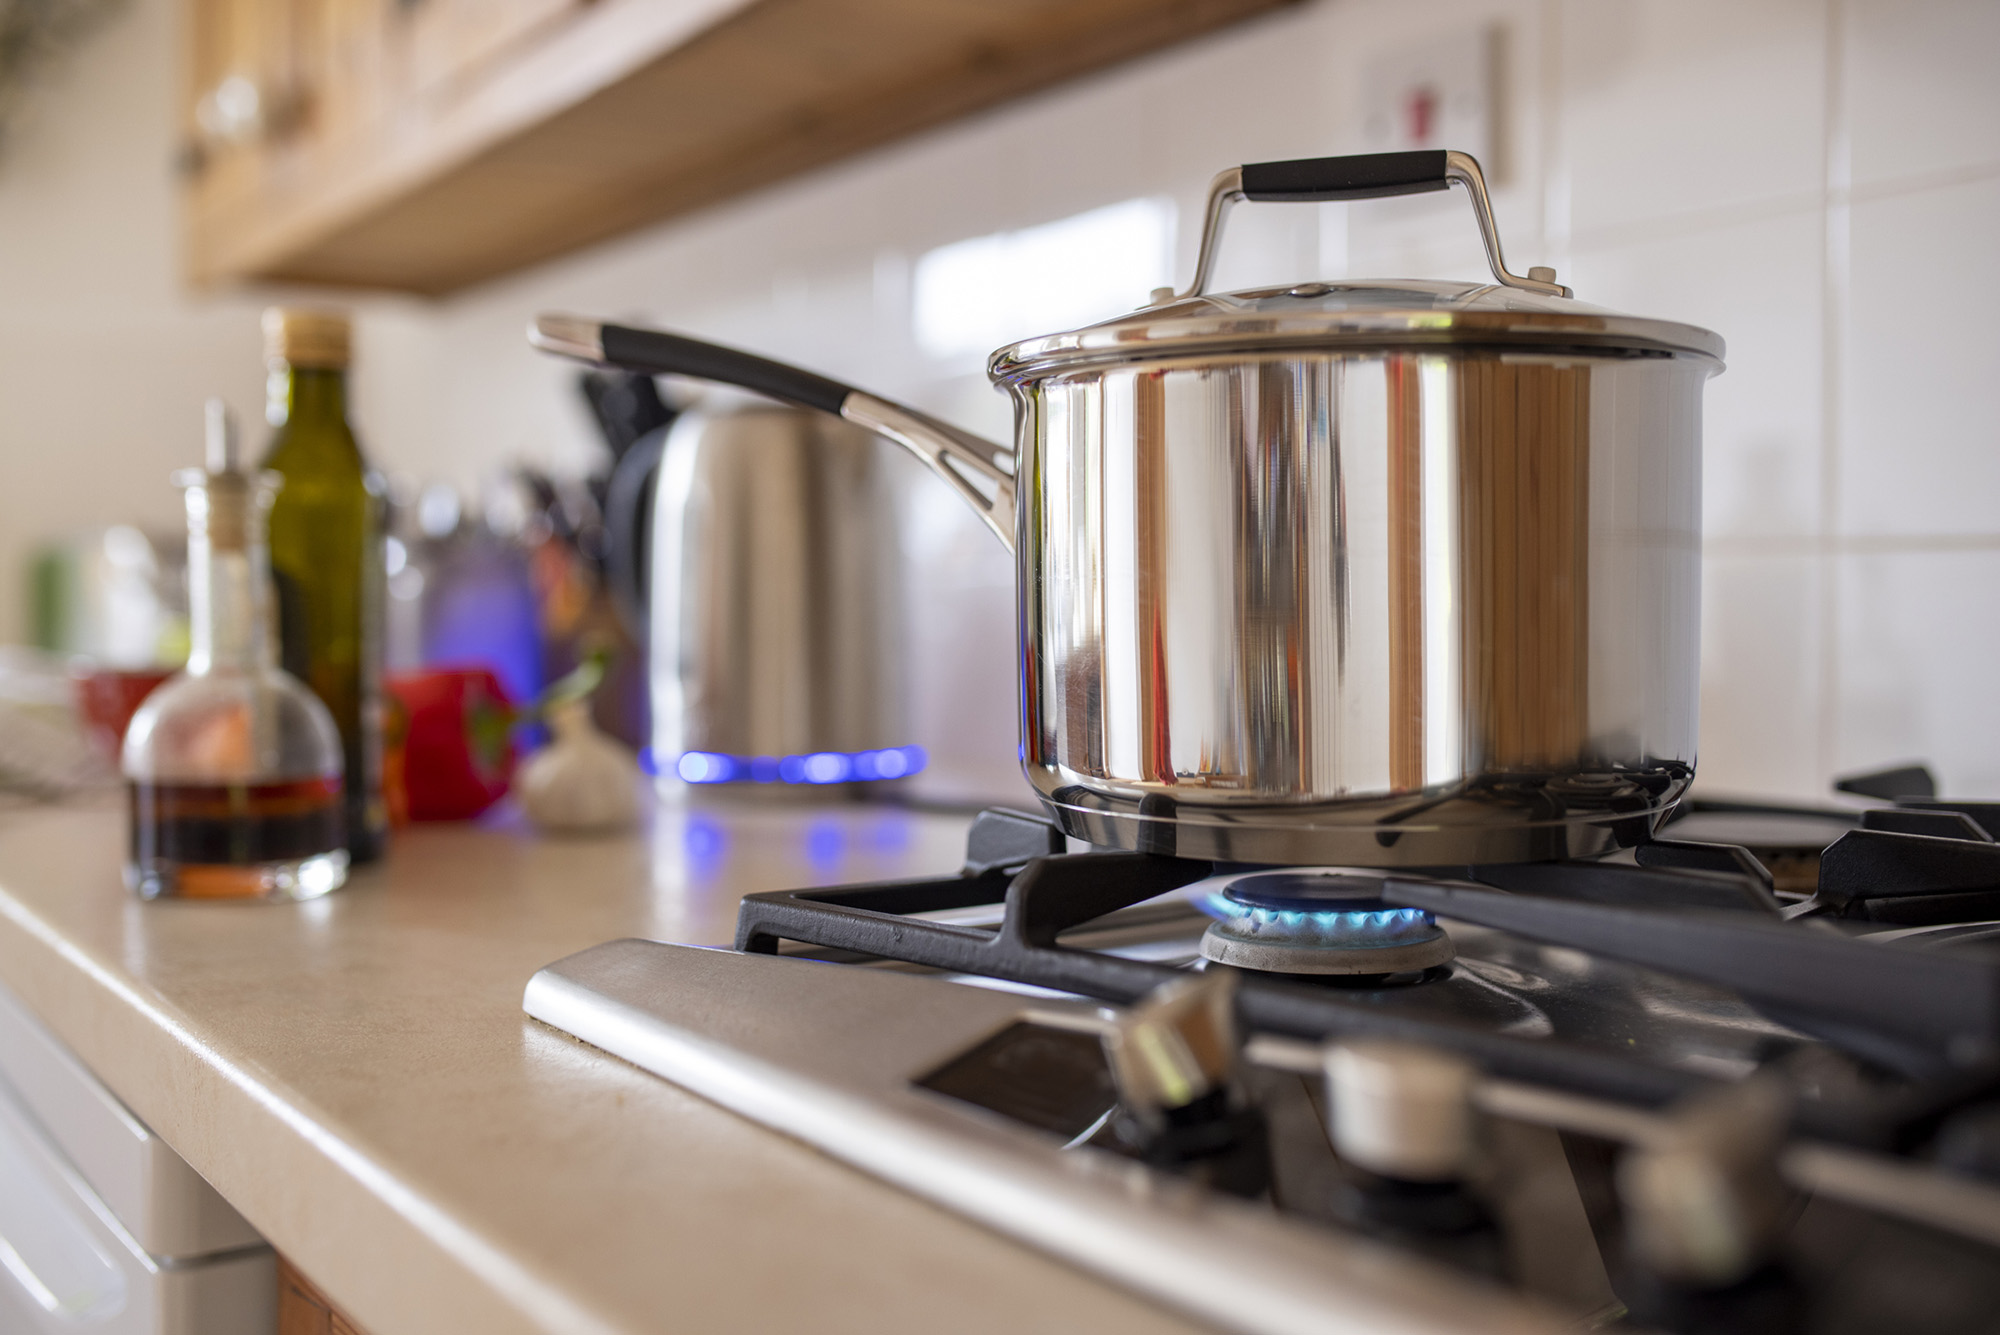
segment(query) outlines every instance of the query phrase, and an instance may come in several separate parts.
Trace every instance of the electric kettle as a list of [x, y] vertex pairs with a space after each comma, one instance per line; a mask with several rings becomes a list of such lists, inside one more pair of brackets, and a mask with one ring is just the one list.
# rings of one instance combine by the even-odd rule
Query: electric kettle
[[662, 793], [681, 793], [690, 785], [774, 793], [904, 777], [922, 767], [924, 755], [902, 735], [897, 672], [901, 598], [893, 501], [880, 445], [869, 431], [827, 416], [744, 395], [714, 394], [633, 447], [607, 504], [613, 584], [648, 645], [651, 734], [648, 759]]

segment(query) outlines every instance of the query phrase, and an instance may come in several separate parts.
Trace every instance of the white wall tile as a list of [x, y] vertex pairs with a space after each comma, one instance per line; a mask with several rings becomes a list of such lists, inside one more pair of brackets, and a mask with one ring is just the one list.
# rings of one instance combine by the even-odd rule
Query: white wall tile
[[1568, 153], [1572, 231], [1581, 239], [1595, 229], [1628, 226], [1683, 214], [1819, 192], [1824, 171], [1825, 0], [1617, 0], [1569, 0], [1562, 6], [1562, 134]]
[[1845, 534], [2000, 533], [2000, 415], [1995, 414], [1991, 389], [2000, 359], [2000, 324], [1993, 318], [2000, 297], [2000, 180], [1991, 179], [1858, 202], [1852, 212], [1852, 293], [1845, 333], [1839, 524]]
[[[1483, 163], [1507, 257], [1517, 273], [1537, 264], [1556, 263], [1544, 239], [1544, 158], [1546, 121], [1543, 97], [1546, 5], [1497, 1], [1415, 5], [1378, 2], [1343, 8], [1341, 30], [1328, 55], [1328, 74], [1340, 91], [1341, 151], [1358, 151], [1364, 112], [1361, 102], [1373, 66], [1383, 58], [1445, 36], [1485, 29], [1493, 39], [1496, 70], [1493, 91], [1494, 149]], [[1346, 210], [1347, 264], [1328, 273], [1335, 277], [1390, 277], [1485, 280], [1488, 269], [1475, 221], [1462, 190], [1325, 207]]]
[[1917, 174], [2000, 162], [2000, 79], [1995, 79], [1995, 60], [2000, 51], [2000, 6], [1989, 0], [1847, 0], [1848, 19], [1843, 38], [1853, 181], [1862, 186]]
[[1719, 332], [1728, 344], [1727, 369], [1707, 385], [1704, 418], [1704, 521], [1707, 537], [1804, 536], [1818, 529], [1821, 485], [1821, 214], [1817, 210], [1692, 231], [1666, 239], [1576, 251], [1569, 279], [1582, 300], [1635, 314], [1684, 321]]
[[2000, 588], [2000, 549], [1857, 555], [1841, 559], [1837, 655], [1840, 727], [1833, 759], [1837, 771], [1853, 772], [1917, 759], [1931, 763], [1944, 793], [1963, 798], [2000, 798], [2000, 693], [1994, 690], [1994, 665], [2000, 661], [2000, 617], [1994, 616], [1995, 590]]
[[[1346, 277], [1382, 277], [1492, 282], [1475, 216], [1463, 191], [1455, 188], [1445, 192], [1344, 205], [1349, 211]], [[1496, 218], [1509, 266], [1518, 273], [1547, 259], [1537, 230], [1509, 227], [1508, 214], [1496, 201]]]
[[1697, 782], [1705, 793], [1762, 794], [1811, 800], [1824, 794], [1817, 742], [1821, 698], [1819, 666], [1821, 565], [1810, 556], [1712, 557], [1704, 563], [1700, 707]]
[[[1297, 89], [1258, 79], [1285, 121], [1295, 117], [1286, 105], [1308, 87], [1319, 91], [1311, 105], [1324, 127], [1310, 148], [1295, 150], [1298, 156], [1362, 152], [1363, 94], [1375, 64], [1442, 36], [1483, 31], [1494, 35], [1494, 149], [1484, 164], [1510, 260], [1517, 271], [1547, 261], [1542, 236], [1542, 117], [1540, 107], [1543, 6], [1524, 0], [1441, 0], [1417, 7], [1383, 0], [1362, 0], [1333, 9], [1311, 38], [1309, 70]], [[1463, 191], [1319, 207], [1344, 213], [1333, 229], [1347, 235], [1342, 254], [1320, 255], [1320, 272], [1327, 278], [1486, 278], [1486, 259]], [[1262, 264], [1239, 264], [1218, 274], [1218, 287], [1284, 283], [1295, 271], [1280, 269], [1288, 236], [1277, 231], [1285, 223], [1257, 221], [1273, 232]], [[1237, 212], [1249, 215], [1307, 211], [1271, 207]]]
[[911, 468], [900, 498], [904, 529], [907, 716], [912, 738], [930, 749], [930, 769], [918, 782], [925, 794], [947, 800], [999, 803], [1032, 808], [1035, 798], [1020, 769], [1014, 572], [1012, 558], [982, 525], [960, 523], [966, 507], [944, 484]]

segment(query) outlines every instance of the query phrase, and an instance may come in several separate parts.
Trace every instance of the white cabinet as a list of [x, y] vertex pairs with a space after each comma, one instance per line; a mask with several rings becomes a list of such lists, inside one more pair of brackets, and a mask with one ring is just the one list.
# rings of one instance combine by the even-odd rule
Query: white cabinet
[[257, 1234], [208, 1184], [144, 1125], [13, 999], [0, 990], [0, 1331], [105, 1335], [272, 1335], [276, 1319], [275, 1257]]

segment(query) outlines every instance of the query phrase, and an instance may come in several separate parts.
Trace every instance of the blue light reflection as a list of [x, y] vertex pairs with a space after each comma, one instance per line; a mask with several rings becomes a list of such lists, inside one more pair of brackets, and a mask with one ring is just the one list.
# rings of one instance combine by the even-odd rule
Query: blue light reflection
[[849, 753], [828, 751], [779, 758], [733, 756], [720, 753], [689, 751], [680, 756], [673, 769], [680, 779], [693, 785], [740, 782], [825, 785], [854, 781], [892, 780], [920, 772], [928, 762], [923, 747], [907, 746]]
[[726, 858], [728, 847], [728, 832], [720, 823], [704, 815], [696, 814], [689, 818], [683, 833], [683, 844], [689, 863], [697, 875], [704, 878], [716, 871]]
[[832, 820], [820, 819], [811, 822], [805, 831], [804, 847], [807, 860], [816, 872], [827, 873], [838, 867], [846, 850], [847, 834], [840, 824]]

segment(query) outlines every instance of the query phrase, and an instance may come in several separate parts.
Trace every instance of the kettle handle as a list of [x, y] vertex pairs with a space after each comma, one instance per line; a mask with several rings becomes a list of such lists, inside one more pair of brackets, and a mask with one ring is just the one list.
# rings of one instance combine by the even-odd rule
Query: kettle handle
[[671, 425], [656, 427], [637, 438], [615, 464], [608, 483], [602, 509], [605, 534], [605, 571], [615, 613], [635, 644], [647, 644], [651, 581], [649, 556], [653, 484]]
[[1166, 289], [1155, 293], [1152, 305], [1199, 296], [1207, 289], [1220, 243], [1225, 215], [1235, 201], [1302, 202], [1364, 199], [1443, 190], [1455, 183], [1466, 187], [1479, 225], [1489, 265], [1495, 278], [1503, 285], [1553, 296], [1570, 297], [1572, 290], [1555, 282], [1553, 269], [1535, 268], [1526, 276], [1515, 275], [1506, 268], [1486, 186], [1478, 162], [1468, 154], [1449, 150], [1422, 150], [1247, 164], [1219, 173], [1211, 183], [1194, 277], [1187, 291], [1175, 294]]
[[789, 403], [830, 413], [887, 437], [909, 450], [963, 496], [1011, 552], [1014, 546], [1015, 458], [1010, 450], [909, 408], [802, 369], [719, 345], [661, 331], [602, 323], [585, 317], [543, 314], [529, 327], [529, 343], [542, 350], [588, 362], [649, 374], [679, 374], [735, 385]]

